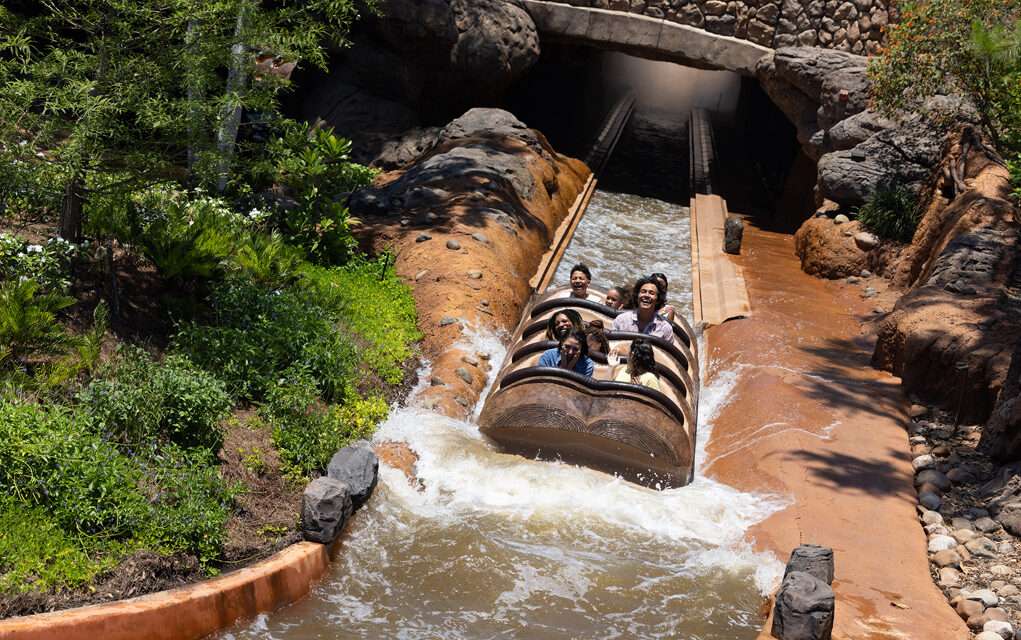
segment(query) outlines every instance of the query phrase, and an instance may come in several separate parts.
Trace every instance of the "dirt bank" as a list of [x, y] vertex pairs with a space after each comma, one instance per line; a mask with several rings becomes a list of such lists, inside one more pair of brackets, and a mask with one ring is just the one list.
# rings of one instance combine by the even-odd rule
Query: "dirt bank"
[[423, 336], [422, 351], [432, 365], [431, 387], [423, 394], [423, 403], [447, 415], [460, 418], [469, 414], [485, 384], [488, 354], [476, 354], [457, 347], [466, 330], [484, 328], [493, 331], [512, 330], [530, 293], [528, 282], [559, 225], [578, 196], [590, 172], [582, 162], [557, 154], [541, 134], [528, 128], [504, 110], [474, 108], [441, 130], [437, 143], [404, 171], [384, 174], [371, 189], [354, 197], [353, 212], [367, 222], [362, 239], [376, 251], [391, 250], [396, 256], [396, 271], [412, 285]]
[[775, 492], [792, 498], [792, 505], [752, 529], [748, 535], [759, 549], [773, 552], [784, 560], [799, 543], [816, 543], [834, 548], [837, 577], [833, 585], [837, 600], [833, 638], [967, 638], [969, 632], [930, 579], [925, 536], [917, 522], [908, 443], [906, 405], [898, 386], [899, 380], [869, 367], [873, 340], [862, 332], [862, 321], [875, 304], [844, 283], [821, 281], [802, 272], [790, 236], [765, 232], [748, 225], [741, 259], [755, 316], [708, 330], [709, 377], [734, 368], [740, 372], [731, 400], [717, 419], [708, 452], [707, 473], [743, 490]]

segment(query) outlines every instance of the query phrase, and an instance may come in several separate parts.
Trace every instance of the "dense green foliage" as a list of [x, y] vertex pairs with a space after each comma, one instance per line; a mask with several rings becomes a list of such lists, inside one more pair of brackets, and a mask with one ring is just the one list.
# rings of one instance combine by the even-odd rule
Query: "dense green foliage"
[[886, 31], [886, 47], [882, 55], [873, 59], [869, 69], [877, 106], [889, 113], [920, 108], [927, 97], [953, 90], [961, 93], [973, 102], [986, 129], [1003, 151], [1021, 151], [1021, 22], [1021, 2], [1017, 0], [912, 0], [898, 5], [901, 19]]
[[916, 195], [910, 189], [896, 185], [880, 185], [866, 203], [859, 210], [857, 219], [868, 229], [883, 238], [901, 242], [910, 242], [919, 221], [919, 213]]
[[169, 355], [161, 362], [157, 362], [141, 349], [128, 349], [103, 377], [92, 382], [79, 397], [82, 407], [107, 438], [135, 449], [144, 446], [159, 446], [170, 442], [185, 448], [199, 448], [211, 455], [220, 449], [223, 438], [222, 420], [229, 414], [232, 404], [224, 384], [180, 355]]

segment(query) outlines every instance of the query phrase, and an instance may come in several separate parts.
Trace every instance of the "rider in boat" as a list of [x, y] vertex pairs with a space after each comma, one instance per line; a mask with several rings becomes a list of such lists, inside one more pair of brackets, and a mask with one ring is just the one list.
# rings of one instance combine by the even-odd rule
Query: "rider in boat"
[[610, 288], [607, 292], [604, 302], [605, 305], [613, 309], [622, 309], [628, 297], [627, 292], [627, 288], [622, 286], [616, 286]]
[[613, 381], [642, 385], [656, 390], [660, 390], [658, 375], [656, 371], [656, 365], [654, 351], [651, 345], [643, 339], [635, 339], [631, 344], [627, 365], [619, 365], [615, 371]]
[[609, 353], [609, 344], [602, 319], [596, 318], [586, 323], [584, 332], [586, 336], [588, 344], [588, 350], [590, 354], [596, 353], [605, 354]]
[[667, 341], [673, 341], [673, 330], [671, 324], [657, 312], [665, 305], [666, 300], [665, 293], [651, 276], [640, 278], [636, 283], [633, 295], [633, 308], [618, 315], [614, 320], [612, 327], [612, 331], [624, 331], [640, 333], [657, 337]]
[[588, 345], [584, 333], [577, 331], [568, 334], [561, 340], [559, 346], [543, 352], [537, 365], [541, 367], [552, 367], [571, 370], [589, 378], [593, 376], [595, 366], [593, 361], [588, 356]]
[[[668, 282], [665, 274], [658, 272], [650, 275], [657, 283], [663, 293], [664, 297], [668, 294]], [[676, 312], [673, 306], [666, 303], [659, 312], [666, 320], [673, 322]]]
[[547, 322], [546, 339], [559, 341], [566, 334], [572, 332], [584, 332], [584, 327], [583, 320], [580, 314], [574, 309], [565, 309], [557, 312], [551, 316]]
[[570, 281], [571, 293], [569, 297], [585, 299], [589, 299], [588, 288], [591, 282], [592, 278], [590, 269], [584, 263], [579, 263], [572, 266], [570, 273]]

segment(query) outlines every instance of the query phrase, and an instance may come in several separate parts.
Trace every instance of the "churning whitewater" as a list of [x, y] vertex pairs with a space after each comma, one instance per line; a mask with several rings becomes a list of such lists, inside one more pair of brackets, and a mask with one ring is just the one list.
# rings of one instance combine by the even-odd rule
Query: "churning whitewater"
[[[739, 373], [723, 371], [701, 390], [695, 480], [686, 487], [662, 491], [650, 490], [589, 469], [527, 459], [494, 451], [472, 422], [453, 420], [418, 406], [413, 392], [406, 407], [395, 408], [375, 436], [375, 442], [405, 441], [419, 454], [414, 483], [399, 470], [382, 465], [378, 493], [355, 519], [331, 573], [306, 600], [224, 637], [233, 638], [287, 639], [332, 637], [459, 638], [526, 637], [753, 638], [758, 633], [762, 596], [777, 580], [783, 567], [775, 558], [754, 553], [743, 537], [746, 530], [785, 504], [780, 498], [739, 492], [700, 474], [713, 419], [728, 400]], [[592, 207], [574, 244], [586, 243], [586, 233], [601, 242], [596, 269], [624, 273], [619, 263], [641, 253], [611, 256], [604, 245], [616, 221], [606, 219], [617, 207]], [[490, 383], [506, 353], [502, 339], [490, 332], [466, 330], [463, 339], [473, 352], [488, 353], [493, 360]], [[672, 297], [684, 304], [688, 250], [670, 244], [671, 254], [684, 257], [680, 266], [657, 258], [648, 265], [669, 274]], [[650, 234], [645, 249], [653, 249], [670, 234]], [[659, 202], [640, 206], [672, 210], [675, 226], [679, 208]], [[625, 230], [632, 246], [637, 237]]]

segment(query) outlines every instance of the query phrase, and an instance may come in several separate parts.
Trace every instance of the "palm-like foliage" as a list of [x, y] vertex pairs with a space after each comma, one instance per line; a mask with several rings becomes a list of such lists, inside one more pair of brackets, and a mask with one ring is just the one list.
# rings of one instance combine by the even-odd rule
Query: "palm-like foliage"
[[0, 284], [0, 368], [6, 368], [11, 365], [23, 364], [30, 358], [57, 353], [71, 343], [71, 339], [57, 321], [56, 313], [74, 304], [74, 298], [53, 292], [40, 292], [39, 284], [32, 279], [20, 281], [8, 281]]

